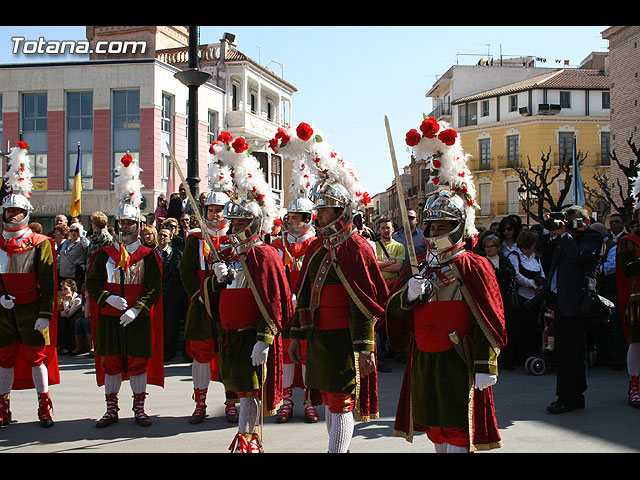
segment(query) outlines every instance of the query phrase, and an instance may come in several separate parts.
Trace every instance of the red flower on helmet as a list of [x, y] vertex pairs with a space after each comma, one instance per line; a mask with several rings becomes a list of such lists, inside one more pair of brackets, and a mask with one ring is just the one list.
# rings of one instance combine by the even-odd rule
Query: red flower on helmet
[[233, 138], [230, 133], [222, 131], [219, 135], [218, 134], [217, 140], [222, 142], [228, 145], [233, 141]]
[[26, 142], [22, 141], [18, 141], [17, 143], [17, 147], [23, 149], [28, 150], [28, 146]]
[[280, 138], [283, 144], [289, 142], [290, 138], [287, 133], [286, 130], [281, 127], [279, 127], [277, 132], [275, 136], [275, 138]]
[[436, 134], [440, 128], [440, 126], [435, 118], [429, 117], [423, 121], [420, 127], [424, 137], [429, 138], [433, 138]]
[[299, 124], [299, 125], [296, 129], [296, 133], [301, 140], [306, 141], [311, 137], [313, 133], [313, 129], [312, 128], [309, 124], [303, 122]]
[[215, 141], [210, 144], [209, 152], [210, 154], [214, 154], [214, 145], [215, 147], [218, 143], [219, 142]]
[[129, 154], [125, 154], [121, 159], [121, 161], [122, 165], [126, 168], [129, 167], [133, 160], [131, 156]]
[[233, 141], [232, 146], [232, 147], [236, 153], [241, 153], [247, 150], [248, 149], [248, 145], [245, 140], [244, 138], [240, 137]]
[[447, 130], [444, 130], [438, 135], [438, 139], [444, 143], [446, 145], [450, 146], [454, 145], [455, 141], [457, 137], [457, 133], [455, 130], [451, 129], [445, 129]]
[[272, 138], [274, 139], [269, 140], [269, 147], [275, 152], [273, 153], [278, 153], [277, 146], [278, 148], [278, 139], [276, 138]]
[[421, 138], [421, 136], [419, 132], [415, 129], [411, 129], [406, 135], [406, 144], [411, 147], [412, 147], [416, 145], [420, 142]]

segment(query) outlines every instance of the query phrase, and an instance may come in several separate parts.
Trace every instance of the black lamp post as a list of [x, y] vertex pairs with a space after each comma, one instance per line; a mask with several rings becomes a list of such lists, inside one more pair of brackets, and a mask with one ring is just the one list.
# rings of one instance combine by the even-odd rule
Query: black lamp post
[[194, 198], [198, 198], [198, 185], [200, 181], [198, 174], [198, 132], [197, 128], [198, 112], [198, 87], [206, 82], [211, 78], [210, 74], [199, 70], [198, 51], [198, 26], [189, 26], [189, 44], [188, 69], [174, 74], [175, 78], [188, 87], [189, 91], [188, 97], [189, 105], [189, 109], [187, 118], [188, 126], [188, 144], [187, 167], [187, 176], [186, 180]]

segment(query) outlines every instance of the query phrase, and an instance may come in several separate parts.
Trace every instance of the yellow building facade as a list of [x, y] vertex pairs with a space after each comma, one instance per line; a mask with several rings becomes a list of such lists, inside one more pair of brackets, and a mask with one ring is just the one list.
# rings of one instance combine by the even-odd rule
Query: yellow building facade
[[[566, 73], [550, 74], [453, 101], [453, 118], [465, 152], [470, 155], [469, 164], [476, 184], [477, 204], [481, 207], [476, 218], [477, 226], [488, 228], [491, 224], [510, 214], [518, 214], [524, 222], [537, 223], [533, 218], [529, 219], [522, 203], [528, 199], [516, 167], [530, 165], [537, 173], [542, 169], [543, 157], [548, 158], [547, 166], [551, 168], [550, 179], [558, 170], [558, 166], [565, 161], [571, 163], [574, 141], [578, 158], [584, 158], [579, 174], [587, 191], [586, 206], [601, 222], [608, 212], [605, 203], [595, 195], [587, 193], [589, 189], [599, 190], [593, 177], [596, 173], [609, 174], [610, 166], [609, 154], [610, 147], [607, 80], [605, 75], [597, 71], [561, 70]], [[564, 173], [548, 185], [552, 196], [557, 202], [563, 189]], [[563, 203], [565, 207], [573, 203], [571, 190]], [[537, 201], [529, 195], [529, 203]]]

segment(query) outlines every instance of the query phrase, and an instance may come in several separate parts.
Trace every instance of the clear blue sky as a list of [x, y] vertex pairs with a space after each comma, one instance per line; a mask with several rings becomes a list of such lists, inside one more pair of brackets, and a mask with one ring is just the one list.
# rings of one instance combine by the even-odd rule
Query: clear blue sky
[[[409, 129], [418, 127], [424, 114], [431, 112], [431, 100], [424, 96], [437, 79], [454, 64], [471, 65], [489, 54], [494, 58], [530, 55], [547, 59], [546, 63], [537, 63], [538, 68], [562, 66], [556, 60], [569, 60], [570, 66], [576, 66], [593, 51], [606, 52], [609, 44], [600, 34], [608, 26], [359, 26], [201, 26], [200, 43], [217, 43], [225, 31], [235, 34], [239, 50], [278, 74], [299, 90], [294, 96], [292, 109], [294, 126], [303, 121], [323, 130], [335, 148], [358, 169], [365, 187], [371, 195], [383, 191], [391, 185], [393, 175], [383, 116], [388, 115], [400, 169], [410, 161], [403, 137]], [[86, 39], [84, 26], [1, 26], [0, 31], [0, 64], [38, 61], [67, 60], [49, 55], [37, 57], [12, 54], [14, 43], [10, 37], [20, 36], [28, 40], [36, 40], [41, 36], [48, 40], [82, 40]]]

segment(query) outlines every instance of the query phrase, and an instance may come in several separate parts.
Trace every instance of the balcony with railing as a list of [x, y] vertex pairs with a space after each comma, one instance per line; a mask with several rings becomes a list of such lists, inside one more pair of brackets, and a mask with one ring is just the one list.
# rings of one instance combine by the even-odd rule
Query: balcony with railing
[[429, 114], [428, 116], [433, 118], [440, 119], [443, 117], [450, 117], [452, 114], [452, 107], [450, 102], [439, 102], [435, 107]]

